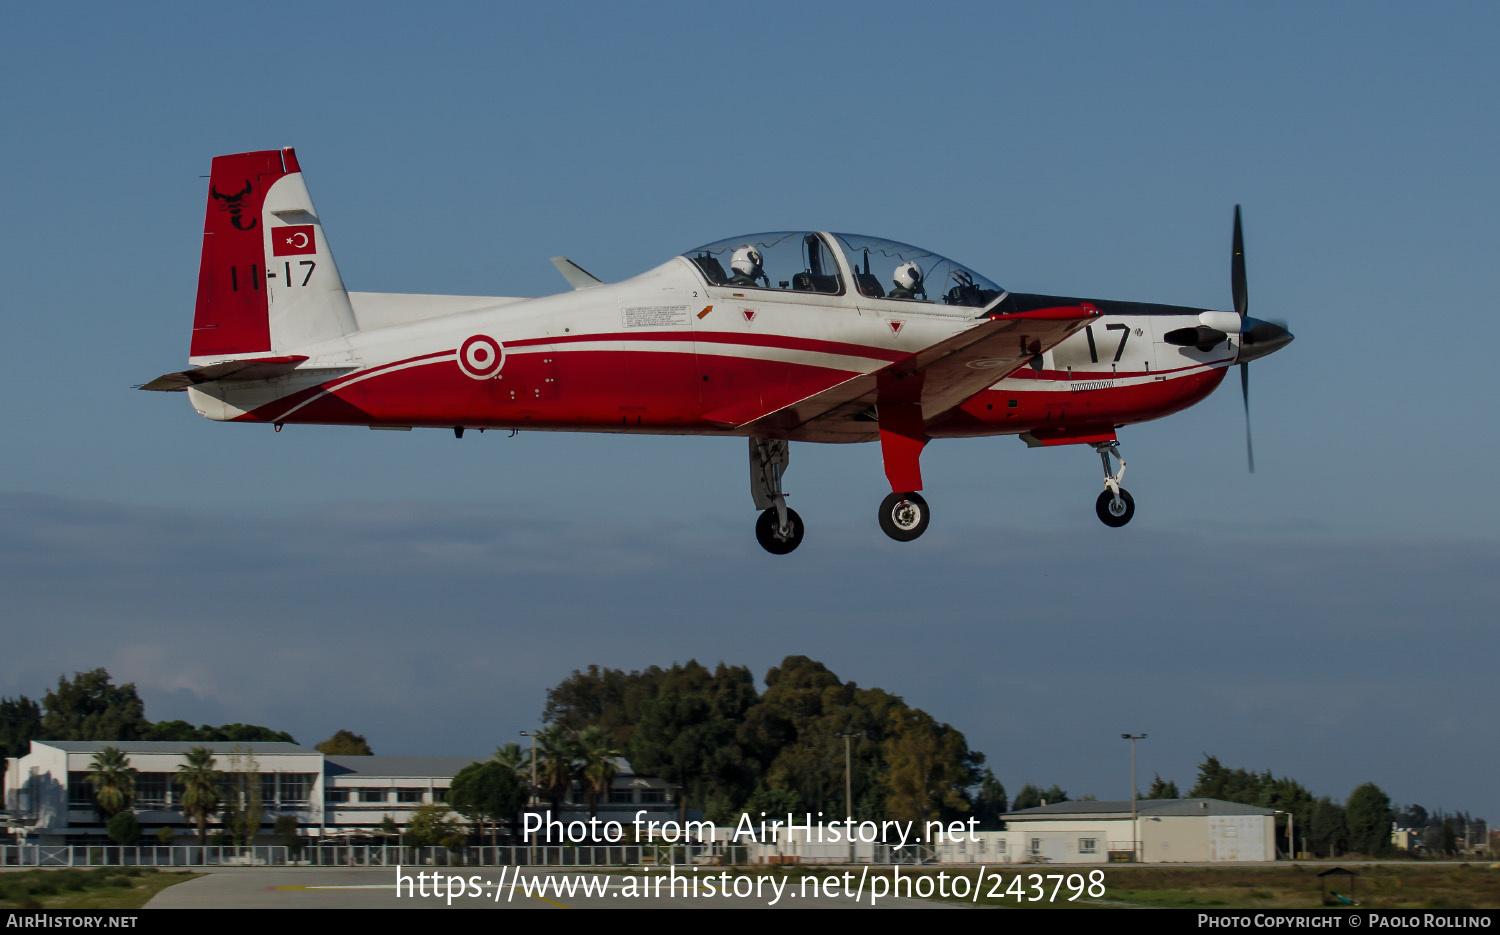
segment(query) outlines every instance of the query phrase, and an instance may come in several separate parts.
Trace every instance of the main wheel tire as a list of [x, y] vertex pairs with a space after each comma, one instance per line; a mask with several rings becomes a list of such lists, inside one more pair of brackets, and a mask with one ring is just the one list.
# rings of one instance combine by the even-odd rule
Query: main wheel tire
[[1120, 503], [1118, 507], [1110, 490], [1106, 488], [1096, 501], [1096, 514], [1105, 525], [1118, 528], [1123, 526], [1130, 522], [1135, 512], [1135, 505], [1132, 497], [1124, 488], [1120, 489]]
[[764, 511], [757, 521], [755, 529], [757, 541], [768, 552], [779, 555], [787, 554], [796, 549], [802, 540], [804, 532], [804, 527], [800, 518], [796, 511], [789, 508], [787, 512], [790, 535], [784, 539], [778, 536], [779, 519], [777, 510], [773, 507]]
[[912, 492], [890, 494], [882, 502], [879, 512], [880, 527], [889, 537], [898, 541], [911, 541], [921, 536], [928, 526], [930, 515], [928, 504], [920, 494]]

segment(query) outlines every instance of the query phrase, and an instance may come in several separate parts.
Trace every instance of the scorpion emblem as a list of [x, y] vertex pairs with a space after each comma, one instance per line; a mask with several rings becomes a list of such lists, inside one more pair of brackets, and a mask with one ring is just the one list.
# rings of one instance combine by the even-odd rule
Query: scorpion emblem
[[248, 226], [242, 225], [243, 206], [241, 202], [252, 190], [252, 185], [247, 179], [244, 187], [239, 193], [232, 195], [225, 195], [218, 193], [215, 187], [211, 184], [210, 194], [215, 199], [221, 202], [221, 210], [229, 210], [231, 217], [231, 224], [236, 230], [247, 231], [254, 229], [257, 225], [259, 219], [251, 218]]

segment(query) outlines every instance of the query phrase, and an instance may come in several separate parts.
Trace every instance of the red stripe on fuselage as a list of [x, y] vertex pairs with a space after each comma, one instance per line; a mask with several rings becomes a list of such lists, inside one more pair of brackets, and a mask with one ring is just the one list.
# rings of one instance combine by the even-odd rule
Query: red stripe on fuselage
[[[849, 371], [797, 363], [691, 352], [685, 342], [683, 352], [575, 349], [541, 350], [509, 357], [497, 380], [473, 380], [452, 361], [453, 350], [413, 356], [342, 376], [261, 407], [237, 420], [318, 424], [453, 426], [659, 433], [725, 432], [727, 422], [740, 425], [848, 380]], [[1159, 379], [1139, 384], [1077, 391], [1012, 389], [984, 390], [929, 428], [931, 438], [1019, 433], [1068, 423], [1117, 425], [1156, 419], [1206, 398], [1224, 377], [1225, 368], [1196, 365], [1152, 374]], [[902, 353], [836, 342], [751, 335], [757, 346], [783, 347], [796, 342], [801, 350], [870, 356], [877, 352], [899, 358]], [[1011, 376], [1034, 382], [1065, 385], [1130, 376], [1126, 374], [1057, 374], [1051, 381], [1024, 370]], [[566, 341], [660, 340], [662, 335], [624, 334], [566, 336]], [[556, 338], [507, 342], [511, 349], [558, 343]], [[744, 334], [720, 333], [725, 343], [746, 343]]]

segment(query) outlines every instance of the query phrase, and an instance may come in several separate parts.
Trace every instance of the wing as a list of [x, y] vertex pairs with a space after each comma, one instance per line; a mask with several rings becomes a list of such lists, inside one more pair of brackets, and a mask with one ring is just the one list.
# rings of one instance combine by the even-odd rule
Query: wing
[[992, 314], [975, 326], [872, 373], [861, 375], [738, 427], [756, 436], [812, 441], [854, 441], [874, 439], [880, 435], [874, 409], [879, 404], [920, 404], [923, 423], [927, 424], [1023, 366], [1072, 335], [1102, 313], [1093, 305], [1039, 309], [1007, 314]]

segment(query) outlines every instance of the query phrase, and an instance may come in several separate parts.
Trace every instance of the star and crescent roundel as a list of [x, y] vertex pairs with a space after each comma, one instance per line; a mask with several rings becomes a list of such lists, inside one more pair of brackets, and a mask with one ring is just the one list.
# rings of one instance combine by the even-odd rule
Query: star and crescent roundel
[[475, 335], [466, 339], [458, 349], [457, 364], [466, 376], [478, 380], [492, 378], [498, 374], [503, 363], [503, 348], [500, 342], [486, 335]]

